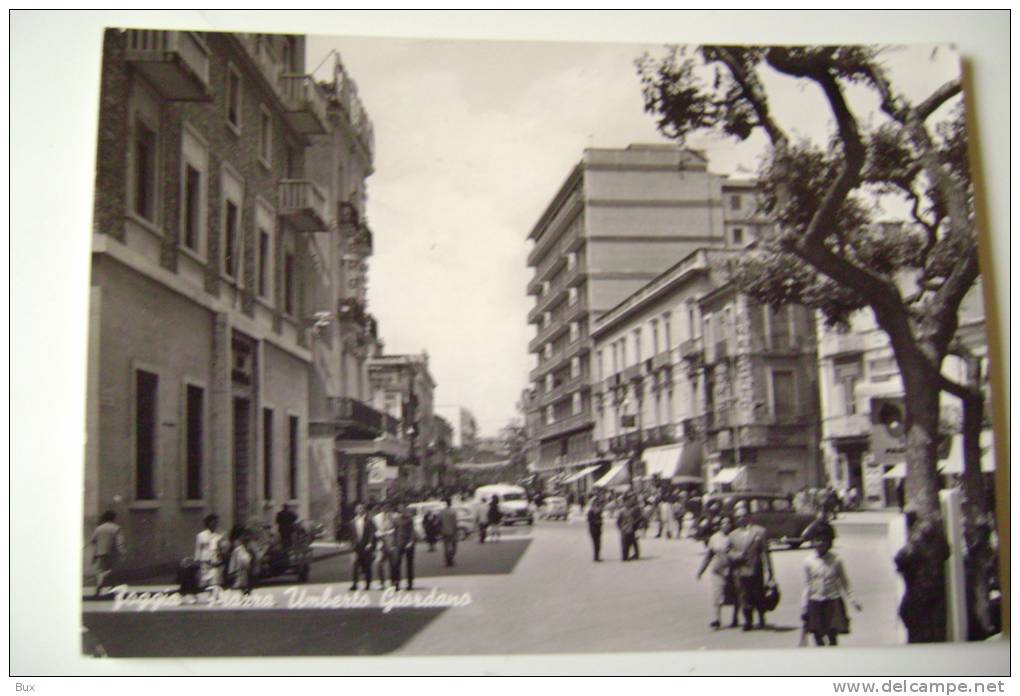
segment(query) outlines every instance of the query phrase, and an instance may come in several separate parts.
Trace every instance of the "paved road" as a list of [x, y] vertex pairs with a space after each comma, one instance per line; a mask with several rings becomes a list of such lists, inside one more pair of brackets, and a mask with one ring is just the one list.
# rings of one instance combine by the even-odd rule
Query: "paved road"
[[[604, 563], [592, 563], [586, 526], [579, 521], [538, 523], [534, 528], [509, 529], [499, 543], [482, 545], [473, 540], [463, 543], [454, 569], [445, 569], [439, 552], [418, 551], [418, 596], [438, 593], [458, 600], [460, 606], [383, 609], [383, 594], [375, 588], [366, 595], [367, 607], [334, 609], [286, 609], [289, 585], [278, 585], [257, 590], [255, 594], [277, 600], [273, 609], [216, 609], [185, 607], [155, 612], [113, 611], [112, 602], [86, 602], [85, 624], [111, 655], [157, 655], [498, 654], [763, 648], [795, 646], [798, 642], [802, 563], [809, 551], [778, 551], [773, 555], [783, 597], [778, 609], [769, 615], [770, 629], [763, 631], [711, 630], [708, 581], [695, 581], [703, 547], [690, 540], [643, 539], [641, 561], [621, 563], [617, 531], [608, 524], [604, 533]], [[841, 534], [836, 549], [843, 557], [865, 612], [853, 615], [853, 632], [842, 641], [846, 645], [872, 645], [898, 642], [895, 624], [895, 579], [884, 537], [865, 531]], [[314, 563], [311, 583], [301, 588], [311, 595], [348, 596], [350, 558], [342, 556]]]

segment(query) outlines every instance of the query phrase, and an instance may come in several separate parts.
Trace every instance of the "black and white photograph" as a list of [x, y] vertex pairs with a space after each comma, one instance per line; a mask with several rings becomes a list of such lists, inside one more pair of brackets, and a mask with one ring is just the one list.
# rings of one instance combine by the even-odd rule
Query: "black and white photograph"
[[75, 570], [83, 658], [436, 657], [739, 651], [846, 651], [939, 643], [1003, 643], [1008, 586], [1008, 445], [999, 438], [1008, 406], [988, 273], [965, 58], [953, 43], [850, 43], [514, 41], [192, 29], [181, 26], [106, 26], [102, 36], [98, 92], [91, 218], [85, 294], [82, 458], [61, 468], [81, 471], [80, 557]]

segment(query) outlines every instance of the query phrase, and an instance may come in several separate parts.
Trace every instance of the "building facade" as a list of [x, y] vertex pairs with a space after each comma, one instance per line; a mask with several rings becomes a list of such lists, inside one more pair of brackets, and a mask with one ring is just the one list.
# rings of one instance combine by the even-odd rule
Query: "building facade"
[[777, 310], [757, 304], [738, 292], [730, 281], [729, 265], [739, 257], [740, 250], [698, 249], [596, 321], [593, 327], [597, 448], [613, 465], [591, 485], [615, 485], [656, 477], [676, 483], [701, 485], [706, 489], [748, 489], [788, 493], [818, 482], [817, 390], [812, 315], [803, 307], [785, 306]]
[[420, 489], [437, 485], [441, 474], [442, 455], [439, 444], [439, 433], [434, 415], [434, 393], [436, 384], [429, 370], [428, 354], [396, 355], [381, 355], [371, 359], [368, 364], [374, 407], [399, 423], [399, 438], [407, 447], [406, 461], [408, 465], [388, 474], [393, 483], [390, 489]]
[[86, 530], [107, 509], [116, 512], [129, 540], [128, 568], [173, 563], [190, 553], [204, 516], [215, 511], [224, 524], [269, 520], [275, 506], [289, 501], [303, 518], [309, 516], [311, 485], [308, 466], [309, 393], [312, 363], [309, 283], [316, 283], [314, 236], [331, 228], [323, 185], [306, 171], [305, 155], [313, 137], [327, 132], [321, 93], [304, 69], [304, 37], [110, 29], [104, 40], [91, 276], [85, 510]]
[[[835, 488], [845, 491], [856, 487], [862, 506], [874, 509], [898, 505], [898, 486], [904, 475], [905, 451], [901, 428], [905, 417], [902, 382], [888, 337], [877, 325], [869, 309], [852, 316], [848, 332], [826, 327], [819, 321], [819, 346], [818, 365], [821, 394], [823, 455], [828, 479]], [[980, 379], [985, 395], [991, 394], [988, 383], [988, 347], [980, 280], [961, 304], [956, 342], [957, 355], [949, 355], [943, 365], [943, 374], [963, 385]], [[940, 469], [945, 475], [962, 472], [962, 412], [959, 399], [943, 392], [940, 403], [943, 442]], [[982, 471], [994, 472], [994, 458], [990, 398], [986, 396], [982, 437]]]
[[706, 158], [699, 153], [672, 146], [634, 145], [622, 150], [588, 149], [529, 234], [533, 244], [527, 262], [535, 271], [526, 291], [536, 299], [527, 319], [537, 330], [528, 347], [536, 363], [529, 376], [532, 394], [526, 419], [531, 439], [531, 470], [549, 477], [574, 473], [602, 461], [593, 436], [595, 417], [592, 397], [591, 334], [593, 322], [700, 246], [741, 247], [753, 240], [762, 222], [755, 217], [754, 186], [709, 173]]

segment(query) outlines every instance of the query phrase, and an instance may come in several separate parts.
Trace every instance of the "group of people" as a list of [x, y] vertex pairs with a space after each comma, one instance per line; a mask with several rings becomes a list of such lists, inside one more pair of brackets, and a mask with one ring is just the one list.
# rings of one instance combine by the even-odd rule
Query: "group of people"
[[829, 485], [822, 488], [814, 488], [804, 487], [794, 494], [791, 502], [794, 508], [798, 512], [813, 514], [824, 513], [828, 519], [835, 519], [840, 511], [855, 510], [860, 506], [860, 496], [856, 487], [851, 487], [841, 493]]
[[[359, 581], [363, 581], [365, 590], [371, 589], [374, 569], [381, 589], [386, 587], [387, 578], [395, 590], [399, 590], [402, 577], [406, 580], [406, 590], [414, 590], [414, 567], [416, 542], [421, 541], [414, 523], [414, 518], [405, 501], [390, 503], [357, 503], [350, 528], [353, 557], [351, 590], [357, 590]], [[457, 547], [457, 516], [448, 497], [445, 506], [438, 514], [428, 513], [423, 520], [423, 529], [430, 551], [434, 550], [437, 537], [441, 539], [447, 568], [454, 565]]]

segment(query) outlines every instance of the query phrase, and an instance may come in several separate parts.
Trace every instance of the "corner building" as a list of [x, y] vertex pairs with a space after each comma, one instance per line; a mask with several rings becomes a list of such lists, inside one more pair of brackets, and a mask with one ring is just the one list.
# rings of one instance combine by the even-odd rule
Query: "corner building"
[[[90, 291], [85, 517], [87, 535], [103, 510], [115, 510], [126, 532], [130, 553], [123, 567], [140, 572], [171, 567], [193, 551], [194, 537], [207, 513], [218, 513], [224, 530], [235, 523], [269, 523], [282, 502], [293, 503], [302, 519], [313, 517], [312, 494], [317, 485], [309, 470], [308, 442], [315, 383], [322, 381], [316, 358], [322, 335], [337, 325], [336, 284], [330, 266], [340, 228], [334, 206], [337, 184], [309, 166], [308, 149], [333, 130], [325, 91], [306, 73], [302, 36], [134, 30], [109, 30], [104, 40]], [[354, 177], [368, 176], [364, 164]]]
[[535, 366], [529, 375], [532, 388], [528, 414], [531, 459], [529, 467], [544, 478], [564, 479], [569, 474], [593, 475], [592, 467], [607, 460], [597, 451], [593, 437], [594, 415], [592, 399], [591, 329], [594, 321], [700, 247], [742, 247], [753, 240], [762, 221], [754, 218], [754, 186], [709, 173], [707, 160], [701, 153], [669, 145], [632, 145], [624, 149], [587, 149], [528, 236], [533, 244], [526, 263], [535, 271], [526, 291], [536, 299], [526, 320], [537, 328], [528, 350], [535, 355]]

